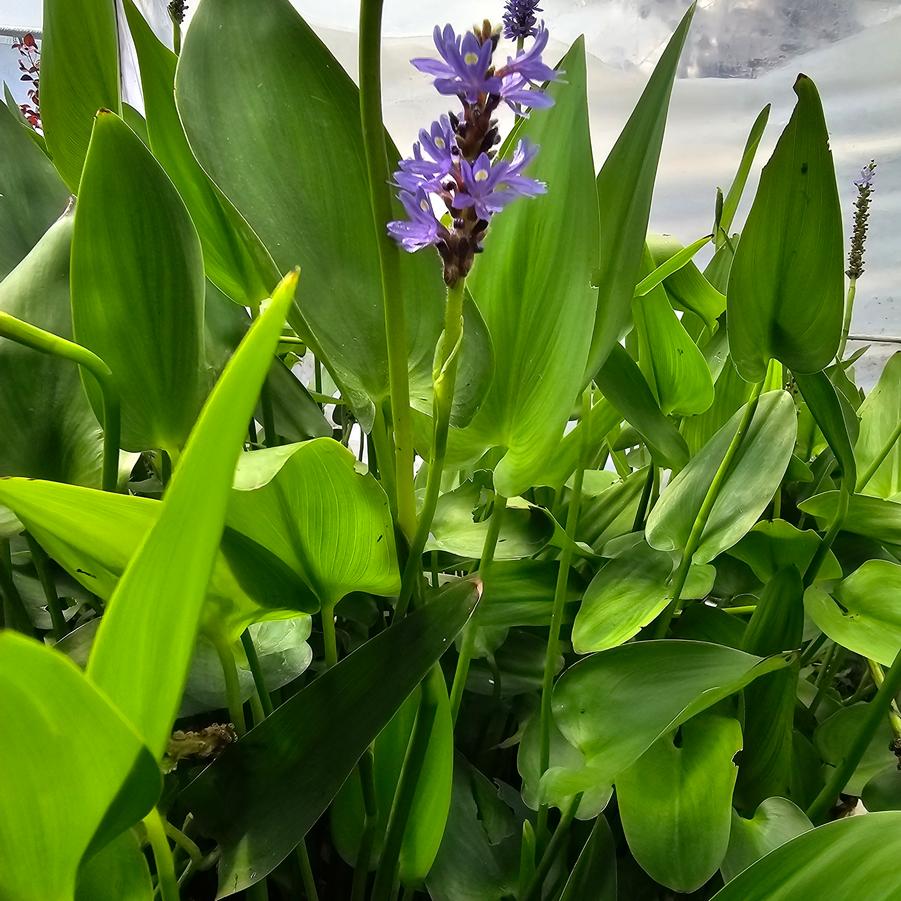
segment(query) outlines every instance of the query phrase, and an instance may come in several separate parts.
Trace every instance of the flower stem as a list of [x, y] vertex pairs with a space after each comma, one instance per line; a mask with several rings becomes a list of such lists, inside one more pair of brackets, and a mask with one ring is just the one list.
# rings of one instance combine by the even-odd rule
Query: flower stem
[[465, 280], [461, 279], [455, 284], [448, 287], [444, 326], [436, 351], [433, 373], [433, 438], [424, 500], [404, 571], [401, 590], [396, 609], [398, 617], [405, 615], [417, 581], [421, 578], [422, 568], [421, 558], [426, 544], [440, 494], [456, 380], [460, 348], [463, 336], [463, 307]]
[[873, 699], [868, 703], [866, 712], [847, 754], [835, 768], [827, 783], [808, 808], [806, 812], [810, 820], [816, 825], [828, 814], [832, 806], [858, 765], [883, 717], [889, 709], [892, 701], [901, 689], [901, 652], [900, 650]]
[[659, 639], [665, 636], [674, 615], [682, 610], [681, 594], [685, 585], [693, 556], [699, 545], [713, 508], [740, 448], [743, 439], [749, 429], [757, 408], [763, 385], [762, 381], [754, 384], [737, 429], [707, 491], [688, 538], [679, 567], [674, 578], [673, 587], [673, 599], [659, 619], [655, 634]]
[[0, 312], [0, 335], [37, 351], [69, 360], [86, 369], [96, 380], [101, 390], [104, 434], [102, 480], [103, 491], [115, 491], [117, 486], [121, 416], [119, 395], [112, 372], [103, 360], [87, 348], [18, 319], [4, 312]]
[[273, 711], [273, 706], [271, 698], [265, 684], [265, 679], [256, 649], [248, 629], [245, 629], [241, 636], [242, 646], [246, 655], [264, 717], [270, 715]]
[[523, 901], [534, 901], [541, 897], [541, 888], [548, 873], [557, 856], [560, 852], [564, 842], [568, 836], [570, 827], [582, 798], [582, 794], [578, 793], [573, 799], [562, 815], [553, 835], [540, 859], [530, 882], [523, 896]]
[[856, 277], [850, 277], [845, 307], [839, 347], [836, 356], [837, 361], [841, 363], [843, 359], [849, 334], [856, 291]]
[[296, 851], [296, 855], [300, 868], [302, 880], [307, 901], [318, 901], [318, 892], [306, 843], [306, 836], [298, 845]]
[[61, 640], [67, 633], [68, 629], [60, 600], [58, 596], [49, 566], [49, 559], [42, 547], [38, 544], [30, 533], [26, 532], [25, 536], [30, 550], [32, 560], [40, 582], [51, 618], [54, 636], [57, 641]]
[[856, 491], [860, 493], [875, 475], [877, 471], [884, 462], [901, 436], [901, 418], [887, 441], [858, 480], [856, 487]]
[[236, 663], [233, 651], [230, 643], [225, 635], [216, 633], [209, 637], [215, 648], [220, 661], [224, 677], [228, 710], [231, 721], [239, 738], [246, 733], [246, 724]]
[[[464, 627], [461, 645], [450, 696], [450, 706], [452, 722], [456, 723], [468, 675], [472, 654], [474, 649], [477, 626], [474, 615]], [[486, 593], [490, 569], [493, 562], [500, 531], [506, 507], [507, 498], [495, 493], [493, 507], [480, 561], [479, 573]]]
[[375, 831], [378, 821], [378, 808], [374, 777], [374, 757], [372, 747], [365, 751], [358, 764], [360, 777], [364, 810], [364, 820], [354, 873], [352, 886], [351, 901], [364, 901], [370, 862], [375, 836]]
[[338, 661], [337, 643], [334, 610], [334, 604], [327, 604], [323, 603], [320, 612], [323, 635], [325, 663], [327, 668], [334, 666]]
[[179, 901], [180, 896], [171, 849], [166, 834], [163, 817], [156, 806], [143, 820], [154, 857], [158, 882], [158, 888], [162, 901]]
[[390, 180], [381, 103], [381, 24], [383, 0], [361, 0], [359, 34], [359, 74], [361, 123], [369, 180], [370, 203], [379, 251], [386, 334], [391, 411], [395, 451], [395, 483], [398, 524], [408, 543], [412, 540], [416, 527], [416, 514], [413, 478], [413, 437], [410, 407], [406, 318], [400, 279], [399, 251], [387, 234], [386, 227], [392, 216], [389, 184]]

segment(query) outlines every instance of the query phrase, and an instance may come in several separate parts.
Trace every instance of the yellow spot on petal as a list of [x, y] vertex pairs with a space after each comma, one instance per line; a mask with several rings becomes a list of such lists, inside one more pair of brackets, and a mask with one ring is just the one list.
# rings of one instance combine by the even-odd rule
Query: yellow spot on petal
[[437, 148], [442, 149], [446, 148], [446, 144], [443, 138], [437, 137], [434, 142]]
[[480, 170], [475, 173], [474, 177], [477, 182], [481, 182], [485, 181], [488, 177], [488, 172], [485, 170]]
[[473, 65], [478, 62], [479, 57], [477, 53], [473, 52], [469, 52], [464, 55], [464, 62], [468, 65]]

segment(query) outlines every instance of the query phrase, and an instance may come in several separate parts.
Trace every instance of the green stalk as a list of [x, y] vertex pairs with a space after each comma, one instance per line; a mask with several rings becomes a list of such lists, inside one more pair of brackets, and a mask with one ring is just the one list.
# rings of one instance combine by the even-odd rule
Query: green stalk
[[226, 696], [229, 715], [238, 737], [243, 736], [246, 732], [246, 724], [235, 658], [229, 640], [223, 635], [217, 633], [208, 637], [210, 637], [219, 658], [225, 682]]
[[[469, 667], [475, 643], [477, 625], [473, 616], [465, 626], [450, 696], [450, 706], [452, 722], [456, 723], [468, 675]], [[493, 562], [500, 530], [505, 512], [507, 499], [495, 493], [493, 508], [480, 561], [479, 572], [483, 586], [483, 591], [487, 590], [489, 571]]]
[[[897, 742], [901, 742], [901, 713], [894, 698], [891, 701], [888, 715], [894, 738]], [[873, 681], [877, 688], [881, 687], [885, 679], [885, 675], [881, 665], [877, 662], [867, 657], [868, 671]]]
[[563, 844], [567, 838], [571, 824], [583, 795], [579, 793], [573, 799], [562, 815], [556, 829], [539, 862], [523, 897], [522, 901], [536, 901], [541, 898], [541, 890], [545, 879], [554, 861], [562, 849]]
[[246, 655], [264, 717], [270, 715], [273, 711], [273, 706], [271, 698], [265, 684], [264, 676], [256, 649], [248, 629], [245, 629], [241, 636], [242, 646]]
[[49, 559], [42, 547], [38, 544], [30, 533], [26, 532], [25, 535], [31, 555], [45, 598], [51, 618], [54, 636], [57, 641], [61, 640], [68, 632], [68, 627], [64, 615], [62, 606], [58, 596], [49, 566]]
[[842, 362], [844, 355], [849, 334], [856, 291], [856, 277], [850, 277], [845, 307], [839, 347], [836, 356], [837, 362]]
[[94, 376], [100, 388], [102, 397], [104, 434], [102, 484], [103, 490], [115, 492], [117, 486], [121, 416], [119, 395], [112, 372], [103, 360], [87, 348], [18, 319], [4, 312], [0, 312], [0, 335], [37, 351], [69, 360], [84, 368]]
[[336, 630], [334, 612], [334, 604], [327, 604], [323, 603], [320, 610], [321, 622], [323, 632], [324, 652], [326, 667], [330, 668], [335, 665], [338, 661]]
[[763, 386], [763, 382], [758, 382], [753, 386], [741, 420], [722, 461], [707, 491], [691, 531], [673, 582], [673, 599], [659, 619], [655, 634], [659, 639], [665, 636], [674, 615], [682, 610], [681, 594], [684, 588], [693, 556], [699, 544], [713, 508], [742, 442], [752, 422]]
[[463, 336], [463, 307], [465, 280], [461, 279], [456, 284], [448, 286], [444, 328], [437, 346], [433, 371], [433, 438], [428, 470], [425, 497], [404, 571], [401, 590], [396, 609], [398, 618], [404, 616], [422, 570], [421, 560], [439, 498], [446, 454], [450, 421], [456, 381], [460, 348]]
[[866, 486], [891, 452], [894, 446], [901, 437], [901, 418], [887, 441], [858, 480], [856, 487], [856, 492], [860, 493]]
[[812, 585], [836, 538], [841, 529], [849, 507], [850, 497], [851, 492], [844, 477], [841, 482], [839, 494], [839, 502], [835, 513], [827, 531], [817, 548], [813, 557], [804, 574], [803, 581], [804, 590]]
[[202, 851], [192, 839], [163, 817], [163, 825], [166, 836], [179, 848], [184, 851], [195, 864], [199, 864], [203, 859], [204, 856]]
[[[568, 542], [561, 553], [552, 609], [552, 615], [545, 653], [540, 704], [539, 739], [539, 779], [550, 766], [550, 737], [552, 718], [552, 697], [556, 657], [565, 609], [567, 588], [572, 560], [572, 542]], [[590, 444], [589, 428], [590, 392], [586, 389], [582, 397], [582, 421], [587, 424], [581, 439], [580, 458], [575, 474], [565, 528], [567, 536], [574, 541], [580, 510], [583, 480]], [[536, 835], [539, 846], [544, 843], [548, 812], [547, 804], [540, 804], [538, 812]]]
[[14, 581], [9, 540], [0, 540], [0, 591], [4, 599], [3, 612], [3, 624], [5, 628], [15, 629], [27, 635], [33, 634], [32, 624], [24, 603]]
[[307, 901], [318, 901], [318, 895], [311, 863], [306, 845], [306, 836], [298, 845], [296, 851], [297, 858], [300, 868], [302, 880]]
[[822, 666], [815, 684], [817, 689], [814, 697], [808, 709], [811, 715], [815, 715], [825, 695], [845, 657], [846, 652], [844, 648], [834, 643]]
[[354, 873], [352, 886], [351, 901], [364, 901], [369, 869], [369, 865], [375, 838], [375, 830], [378, 820], [378, 808], [373, 771], [374, 755], [371, 747], [365, 751], [358, 764], [361, 781], [362, 797], [364, 809], [364, 820]]
[[155, 861], [158, 883], [158, 888], [162, 901], [179, 901], [180, 896], [171, 849], [165, 831], [163, 818], [156, 806], [143, 820]]
[[395, 482], [398, 524], [407, 541], [411, 541], [416, 529], [416, 511], [413, 478], [414, 453], [409, 390], [407, 333], [399, 264], [399, 250], [387, 234], [386, 225], [393, 217], [389, 184], [390, 178], [381, 103], [381, 25], [383, 0], [361, 0], [359, 32], [359, 73], [361, 124], [369, 179], [370, 203], [379, 251], [388, 358], [390, 398], [396, 462]]
[[370, 434], [370, 450], [374, 451], [375, 465], [370, 458], [370, 468], [376, 470], [379, 478], [389, 499], [389, 504], [393, 518], [398, 521], [397, 494], [395, 479], [396, 473], [394, 449], [390, 442], [389, 427], [381, 407], [377, 405], [375, 416]]
[[816, 825], [824, 819], [849, 779], [856, 769], [881, 721], [888, 711], [892, 701], [901, 689], [901, 652], [900, 650], [873, 699], [869, 703], [856, 735], [846, 756], [834, 770], [827, 783], [808, 808], [806, 812], [811, 821]]

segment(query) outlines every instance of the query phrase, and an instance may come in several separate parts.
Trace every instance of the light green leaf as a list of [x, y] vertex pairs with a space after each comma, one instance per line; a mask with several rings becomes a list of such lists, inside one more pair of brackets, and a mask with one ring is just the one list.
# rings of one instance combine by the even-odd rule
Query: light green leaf
[[720, 868], [724, 881], [729, 882], [749, 866], [769, 853], [797, 836], [814, 828], [809, 819], [795, 804], [783, 797], [771, 797], [761, 802], [751, 819], [745, 819], [733, 810], [731, 831], [728, 850]]
[[617, 901], [617, 879], [616, 844], [609, 823], [605, 817], [599, 816], [596, 820], [591, 832], [583, 847], [560, 896], [560, 901], [578, 901], [590, 897], [596, 901]]
[[[203, 261], [196, 231], [175, 188], [145, 146], [117, 116], [104, 111], [98, 114], [87, 157], [76, 210], [71, 273], [72, 311], [75, 339], [99, 355], [111, 369], [122, 401], [122, 447], [136, 451], [160, 447], [177, 456], [193, 424], [206, 387], [203, 378]], [[83, 381], [98, 417], [102, 407], [99, 389], [90, 375]]]
[[[0, 732], [0, 896], [18, 901], [46, 901], [73, 897], [80, 863], [93, 842], [99, 847], [143, 816], [153, 806], [160, 789], [159, 771], [139, 739], [119, 713], [65, 656], [11, 631], [0, 633], [0, 720], [9, 725]], [[65, 799], [54, 798], [47, 782], [49, 773], [66, 774]]]
[[827, 898], [831, 901], [893, 901], [901, 891], [901, 872], [896, 864], [901, 849], [901, 813], [885, 812], [842, 819], [804, 833], [768, 854], [745, 870], [714, 896], [714, 901], [796, 901], [801, 898]]
[[634, 289], [638, 280], [648, 226], [653, 190], [664, 133], [670, 97], [679, 61], [695, 8], [692, 4], [664, 50], [635, 108], [597, 177], [597, 191], [600, 214], [600, 268], [595, 280], [598, 285], [597, 310], [587, 368], [589, 375], [597, 371], [628, 326]]
[[[495, 378], [469, 430], [486, 446], [495, 445], [507, 450], [494, 472], [497, 492], [510, 498], [530, 487], [560, 443], [570, 407], [582, 385], [596, 303], [590, 279], [596, 267], [598, 217], [587, 110], [584, 41], [577, 40], [559, 66], [566, 71], [566, 83], [553, 82], [547, 91], [555, 100], [554, 107], [528, 118], [514, 135], [542, 147], [528, 173], [548, 184], [548, 194], [511, 205], [492, 225], [467, 283], [489, 329], [495, 353]], [[555, 140], [559, 134], [567, 134], [567, 141]]]
[[794, 112], [761, 176], [760, 184], [732, 263], [727, 294], [727, 323], [731, 353], [740, 374], [748, 381], [762, 381], [770, 358], [778, 359], [795, 372], [810, 373], [823, 369], [834, 357], [839, 341], [844, 303], [842, 218], [822, 104], [813, 81], [801, 74], [793, 86], [798, 99]]
[[368, 747], [454, 639], [473, 611], [479, 592], [474, 582], [460, 582], [372, 639], [275, 710], [239, 742], [231, 746], [181, 795], [204, 833], [215, 837], [224, 851], [219, 869], [220, 897], [230, 894], [262, 879], [286, 857], [321, 816]]
[[120, 835], [82, 865], [79, 875], [74, 901], [152, 901], [154, 894], [148, 863], [133, 830], [127, 830]]
[[380, 484], [359, 465], [351, 451], [329, 437], [308, 442], [249, 452], [239, 458], [234, 491], [229, 500], [227, 526], [268, 550], [302, 578], [327, 610], [332, 608], [344, 596], [355, 590], [382, 595], [397, 594], [400, 584], [393, 527], [387, 498]]
[[[696, 563], [705, 563], [731, 547], [750, 530], [772, 498], [784, 475], [795, 443], [796, 422], [794, 401], [786, 391], [773, 391], [761, 397], [747, 432], [728, 471], [693, 558]], [[740, 410], [727, 422], [677, 476], [667, 486], [648, 518], [646, 532], [647, 543], [660, 550], [670, 551], [684, 549], [703, 501], [736, 431], [743, 412]]]
[[553, 703], [554, 717], [563, 735], [585, 755], [588, 766], [594, 769], [594, 782], [613, 782], [658, 739], [699, 713], [739, 690], [756, 678], [786, 665], [781, 657], [761, 658], [726, 647], [702, 642], [665, 640], [632, 643], [587, 657], [566, 671], [555, 685]]
[[805, 610], [818, 627], [835, 642], [860, 655], [874, 659], [886, 666], [891, 666], [901, 647], [901, 611], [897, 602], [901, 593], [901, 565], [882, 560], [867, 560], [861, 567], [827, 592], [819, 587], [811, 587], [804, 595]]
[[[842, 529], [892, 545], [901, 545], [901, 503], [865, 495], [855, 495], [850, 498], [849, 510], [842, 523]], [[798, 505], [802, 511], [814, 516], [821, 525], [830, 522], [835, 514], [838, 505], [839, 491], [827, 491], [809, 498]]]
[[[766, 583], [780, 570], [787, 567], [795, 567], [801, 573], [805, 572], [822, 540], [814, 530], [801, 530], [785, 520], [777, 519], [758, 522], [740, 541], [729, 550], [730, 555], [746, 563], [761, 582]], [[835, 556], [830, 550], [819, 571], [818, 580], [840, 579], [843, 571]]]
[[118, 37], [114, 0], [44, 0], [41, 57], [40, 108], [47, 147], [56, 168], [71, 191], [77, 192], [91, 136], [94, 117], [100, 109], [118, 112], [120, 108]]
[[767, 104], [760, 112], [755, 120], [749, 133], [738, 169], [731, 185], [724, 199], [719, 224], [720, 232], [716, 237], [718, 246], [725, 245], [746, 184], [759, 144], [768, 121], [771, 105]]
[[901, 420], [901, 352], [896, 352], [887, 362], [877, 384], [862, 403], [858, 411], [860, 418], [860, 432], [854, 451], [860, 473], [867, 470], [894, 437], [892, 448], [873, 475], [861, 489], [861, 493], [886, 498], [898, 496], [901, 492], [901, 442], [898, 438], [898, 425]]
[[158, 759], [163, 753], [187, 675], [209, 583], [224, 526], [234, 470], [250, 416], [271, 361], [298, 278], [294, 272], [279, 285], [267, 310], [253, 325], [209, 397], [169, 485], [159, 518], [130, 562], [108, 603], [88, 665], [88, 676], [105, 691], [130, 720]]
[[634, 858], [654, 880], [678, 892], [693, 892], [709, 880], [720, 866], [728, 848], [731, 820], [731, 797], [737, 774], [733, 758], [742, 746], [742, 733], [738, 720], [716, 715], [704, 715], [682, 725], [680, 745], [674, 746], [672, 734], [662, 737], [616, 779], [617, 802], [626, 839]]

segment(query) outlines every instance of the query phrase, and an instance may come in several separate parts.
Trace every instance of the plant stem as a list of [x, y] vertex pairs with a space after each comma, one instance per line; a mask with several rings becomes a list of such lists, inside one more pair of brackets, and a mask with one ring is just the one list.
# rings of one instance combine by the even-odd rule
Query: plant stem
[[828, 689], [832, 683], [836, 672], [843, 662], [846, 652], [844, 648], [834, 643], [819, 673], [816, 682], [817, 690], [809, 708], [810, 715], [815, 715]]
[[307, 901], [318, 901], [318, 892], [306, 843], [306, 836], [298, 845], [296, 851], [296, 855], [300, 868], [302, 880]]
[[31, 620], [21, 596], [14, 582], [9, 539], [0, 540], [0, 588], [4, 601], [4, 627], [16, 630], [30, 636], [33, 632]]
[[639, 502], [633, 522], [631, 531], [636, 532], [641, 531], [644, 526], [644, 522], [653, 488], [656, 472], [656, 468], [653, 462], [650, 463], [648, 474]]
[[448, 435], [458, 367], [459, 351], [463, 335], [463, 307], [465, 280], [448, 287], [445, 311], [444, 329], [438, 343], [433, 370], [433, 438], [428, 470], [425, 496], [403, 575], [402, 585], [396, 609], [398, 618], [405, 615], [417, 581], [421, 579], [422, 567], [421, 560], [439, 498], [447, 448]]
[[375, 461], [369, 460], [370, 469], [376, 471], [389, 499], [389, 504], [392, 515], [396, 522], [398, 517], [397, 504], [397, 493], [395, 479], [395, 454], [389, 439], [389, 429], [382, 409], [377, 405], [375, 417], [370, 434], [370, 451], [374, 451]]
[[[450, 696], [450, 706], [452, 722], [456, 723], [467, 679], [472, 653], [474, 649], [477, 626], [474, 615], [464, 628], [461, 645]], [[507, 498], [495, 493], [493, 507], [480, 561], [479, 572], [483, 585], [483, 591], [487, 591], [487, 586], [490, 568], [493, 562], [499, 535], [506, 507]]]
[[805, 590], [812, 585], [836, 538], [841, 529], [848, 510], [850, 498], [850, 491], [847, 480], [843, 477], [839, 491], [839, 500], [836, 512], [810, 563], [805, 571], [803, 579], [803, 586]]
[[841, 363], [843, 359], [850, 328], [856, 291], [856, 278], [850, 277], [849, 283], [839, 346], [836, 356], [837, 361]]
[[223, 671], [229, 715], [238, 737], [243, 736], [246, 732], [246, 724], [236, 663], [233, 651], [230, 643], [225, 635], [218, 633], [209, 636], [215, 648]]
[[724, 457], [707, 491], [688, 538], [679, 567], [674, 578], [673, 587], [673, 599], [659, 619], [655, 634], [659, 639], [665, 636], [674, 615], [682, 610], [681, 594], [686, 581], [693, 556], [700, 542], [713, 508], [742, 442], [752, 422], [763, 386], [763, 381], [754, 384], [736, 432], [732, 439]]
[[[888, 715], [893, 734], [897, 742], [901, 740], [901, 713], [894, 698], [891, 701]], [[877, 689], [882, 686], [885, 679], [885, 675], [881, 665], [877, 662], [871, 659], [867, 658], [868, 670]]]
[[889, 709], [892, 701], [901, 689], [901, 652], [900, 650], [873, 699], [868, 703], [866, 713], [861, 722], [856, 735], [847, 754], [833, 771], [827, 783], [805, 812], [815, 826], [827, 815], [836, 799], [857, 767], [883, 717]]
[[179, 901], [180, 896], [171, 849], [166, 835], [163, 818], [158, 809], [154, 808], [143, 820], [154, 857], [158, 882], [158, 887], [162, 901]]
[[[572, 558], [572, 542], [568, 542], [561, 553], [554, 595], [551, 620], [545, 652], [540, 705], [539, 738], [539, 780], [550, 766], [550, 738], [552, 718], [552, 697], [556, 658], [565, 609], [567, 589]], [[568, 509], [565, 530], [568, 537], [574, 540], [579, 516], [585, 467], [590, 446], [589, 423], [590, 394], [587, 388], [582, 397], [582, 421], [587, 424], [581, 439], [580, 459], [575, 473], [571, 498]], [[544, 841], [548, 812], [548, 805], [542, 803], [539, 807], [536, 828], [536, 839], [540, 848]], [[653, 476], [646, 486], [652, 485]]]
[[256, 649], [248, 629], [245, 629], [241, 636], [241, 642], [253, 677], [256, 690], [264, 716], [270, 715], [273, 711], [273, 706], [271, 698], [265, 684], [265, 679]]
[[387, 347], [390, 396], [396, 463], [397, 523], [409, 544], [416, 528], [416, 512], [413, 479], [413, 438], [410, 408], [406, 318], [400, 279], [399, 250], [387, 234], [386, 225], [393, 217], [389, 184], [390, 178], [381, 103], [381, 25], [383, 0], [361, 0], [359, 32], [359, 65], [360, 107], [363, 142], [369, 177], [370, 203], [379, 251]]
[[334, 666], [338, 661], [337, 643], [334, 610], [334, 604], [327, 604], [323, 603], [320, 611], [323, 634], [325, 662], [328, 669]]
[[195, 864], [201, 863], [204, 855], [202, 851], [193, 840], [163, 817], [163, 825], [166, 836], [177, 846], [183, 850]]
[[85, 347], [20, 320], [4, 312], [0, 312], [0, 335], [37, 351], [69, 360], [86, 369], [96, 380], [101, 391], [103, 410], [104, 441], [103, 452], [102, 486], [105, 491], [115, 491], [117, 486], [121, 416], [119, 395], [112, 372], [103, 360]]
[[351, 901], [364, 901], [364, 899], [378, 818], [378, 809], [373, 770], [374, 757], [372, 747], [365, 751], [358, 764], [360, 777], [364, 810], [364, 820], [354, 873], [352, 886]]
[[894, 446], [901, 437], [901, 418], [887, 441], [858, 480], [856, 490], [859, 494], [866, 486], [891, 452]]
[[42, 547], [38, 544], [30, 533], [26, 532], [25, 536], [29, 547], [33, 563], [46, 600], [49, 613], [51, 617], [53, 631], [56, 641], [60, 640], [67, 634], [68, 630], [61, 603], [57, 593], [49, 566], [49, 559]]
[[561, 850], [564, 842], [568, 836], [571, 824], [583, 795], [579, 793], [573, 799], [562, 815], [552, 837], [540, 859], [522, 901], [535, 901], [541, 897], [541, 890], [545, 879], [554, 861]]

